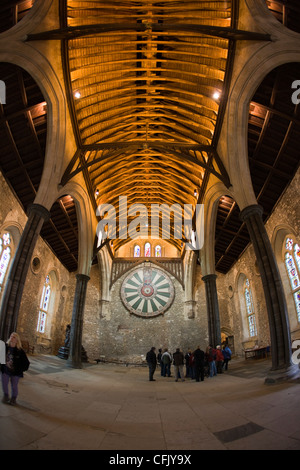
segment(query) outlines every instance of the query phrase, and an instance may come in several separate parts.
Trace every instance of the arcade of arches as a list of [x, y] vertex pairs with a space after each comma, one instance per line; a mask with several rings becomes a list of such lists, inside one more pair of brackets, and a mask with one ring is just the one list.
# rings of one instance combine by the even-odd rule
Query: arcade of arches
[[[268, 381], [295, 374], [298, 369], [291, 361], [293, 340], [300, 339], [300, 272], [299, 161], [300, 115], [297, 90], [300, 85], [300, 13], [297, 1], [250, 0], [212, 1], [140, 0], [104, 1], [34, 0], [0, 5], [0, 134], [1, 141], [0, 262], [1, 340], [5, 340], [14, 329], [39, 353], [56, 354], [64, 344], [67, 325], [72, 325], [67, 362], [73, 368], [82, 368], [82, 346], [91, 362], [104, 356], [106, 360], [140, 363], [151, 346], [188, 349], [228, 342], [235, 355], [242, 356], [245, 349], [257, 346], [270, 346], [272, 363]], [[190, 209], [189, 228], [183, 226], [182, 207]], [[200, 224], [197, 215], [197, 207], [203, 208]]]

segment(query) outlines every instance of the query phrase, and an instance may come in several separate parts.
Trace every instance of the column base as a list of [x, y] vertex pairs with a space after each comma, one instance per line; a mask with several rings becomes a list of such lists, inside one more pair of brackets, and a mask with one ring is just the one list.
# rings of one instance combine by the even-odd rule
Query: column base
[[71, 359], [68, 359], [66, 363], [67, 367], [75, 369], [82, 369], [83, 367], [81, 362], [76, 362]]
[[298, 365], [292, 364], [294, 365], [289, 366], [289, 367], [276, 370], [270, 370], [265, 379], [265, 383], [266, 385], [270, 385], [279, 384], [285, 382], [295, 382], [300, 383], [300, 370]]

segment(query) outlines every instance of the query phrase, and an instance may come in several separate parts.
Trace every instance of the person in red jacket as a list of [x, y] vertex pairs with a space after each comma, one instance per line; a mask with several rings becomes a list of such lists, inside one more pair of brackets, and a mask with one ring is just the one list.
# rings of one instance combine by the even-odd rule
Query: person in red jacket
[[224, 360], [224, 357], [222, 352], [221, 347], [219, 344], [216, 348], [216, 363], [217, 373], [222, 373], [222, 369]]
[[206, 350], [207, 358], [209, 366], [209, 376], [212, 377], [216, 375], [217, 375], [216, 362], [216, 349], [213, 348], [212, 345], [209, 345]]

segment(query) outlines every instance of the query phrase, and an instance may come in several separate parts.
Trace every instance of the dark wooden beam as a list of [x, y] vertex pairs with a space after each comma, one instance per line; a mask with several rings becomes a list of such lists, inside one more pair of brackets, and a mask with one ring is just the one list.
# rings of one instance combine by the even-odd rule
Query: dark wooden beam
[[[112, 31], [124, 31], [145, 32], [150, 27], [142, 23], [129, 23], [85, 25], [73, 27], [68, 27], [37, 33], [27, 35], [24, 41], [49, 40], [69, 40], [89, 35], [95, 35]], [[267, 34], [241, 30], [232, 27], [224, 28], [216, 26], [198, 25], [174, 25], [152, 24], [151, 27], [152, 32], [156, 33], [179, 32], [177, 31], [188, 32], [193, 32], [215, 37], [220, 37], [229, 40], [238, 41], [236, 40], [261, 41], [271, 41], [271, 36]]]

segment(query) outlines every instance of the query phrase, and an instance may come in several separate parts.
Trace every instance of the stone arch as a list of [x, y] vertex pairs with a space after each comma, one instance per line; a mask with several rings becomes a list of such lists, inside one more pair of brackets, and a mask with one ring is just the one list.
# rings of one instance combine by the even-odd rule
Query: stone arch
[[278, 266], [282, 282], [287, 304], [288, 314], [291, 332], [299, 330], [299, 325], [297, 319], [296, 310], [294, 301], [290, 286], [290, 282], [286, 270], [284, 260], [284, 242], [287, 236], [291, 236], [295, 240], [299, 241], [295, 232], [293, 228], [288, 225], [279, 225], [274, 229], [271, 242], [274, 252]]
[[[238, 296], [238, 302], [241, 314], [241, 319], [242, 331], [241, 340], [244, 348], [250, 347], [254, 346], [257, 342], [257, 338], [259, 334], [259, 325], [257, 311], [257, 305], [255, 289], [253, 288], [254, 284], [251, 277], [244, 272], [239, 272], [236, 277], [235, 283]], [[253, 337], [249, 336], [249, 329], [247, 319], [246, 310], [246, 304], [244, 292], [244, 286], [246, 279], [249, 279], [252, 296], [253, 300], [254, 310], [256, 322], [257, 331], [257, 335]]]
[[[20, 41], [13, 40], [7, 44], [5, 48], [0, 46], [0, 62], [6, 62], [17, 66], [23, 69], [33, 78], [40, 89], [47, 104], [47, 139], [43, 172], [40, 183], [34, 203], [39, 204], [49, 209], [57, 195], [53, 194], [58, 187], [60, 180], [63, 167], [67, 164], [67, 160], [73, 152], [72, 146], [69, 142], [66, 149], [67, 121], [67, 106], [66, 99], [59, 76], [59, 70], [55, 71], [49, 61], [37, 49], [33, 49], [31, 45]], [[50, 185], [52, 189], [50, 194], [49, 189]]]
[[215, 255], [214, 242], [218, 204], [221, 197], [227, 195], [234, 199], [234, 195], [230, 187], [228, 190], [222, 183], [216, 183], [206, 193], [204, 201], [204, 232], [205, 230], [203, 247], [200, 251], [202, 276], [215, 273]]
[[22, 20], [10, 28], [0, 34], [1, 39], [6, 37], [8, 38], [12, 35], [16, 35], [20, 36], [20, 39], [24, 39], [24, 35], [31, 32], [33, 30], [41, 23], [47, 14], [54, 0], [44, 0], [42, 1], [36, 1], [31, 8], [22, 19]]
[[58, 199], [64, 195], [69, 195], [74, 199], [78, 224], [78, 273], [82, 274], [89, 275], [90, 270], [93, 258], [93, 252], [96, 233], [96, 214], [93, 214], [88, 194], [80, 184], [76, 182], [68, 182], [58, 193]]
[[7, 267], [6, 273], [4, 277], [2, 287], [0, 293], [0, 304], [1, 306], [3, 296], [8, 278], [9, 270], [12, 264], [15, 253], [21, 237], [22, 232], [22, 228], [18, 223], [11, 221], [6, 221], [0, 228], [0, 236], [2, 237], [5, 232], [9, 232], [10, 236], [11, 234], [12, 242], [9, 246], [10, 248], [10, 259], [9, 263]]
[[250, 13], [255, 21], [256, 25], [260, 25], [258, 26], [265, 31], [266, 27], [271, 30], [274, 35], [274, 32], [278, 32], [287, 35], [291, 33], [298, 36], [299, 41], [299, 33], [296, 32], [279, 22], [274, 15], [270, 10], [267, 5], [265, 0], [245, 0], [245, 3], [248, 9], [248, 14]]
[[222, 345], [227, 344], [228, 344], [233, 356], [235, 353], [234, 332], [231, 328], [227, 327], [221, 327], [221, 341]]
[[19, 223], [12, 221], [6, 221], [0, 228], [0, 233], [2, 233], [4, 231], [9, 231], [11, 234], [13, 238], [14, 248], [16, 249], [20, 240], [23, 229]]
[[[299, 37], [298, 33], [284, 34], [281, 31], [281, 41], [253, 44], [249, 48], [249, 54], [246, 62], [243, 54], [237, 55], [235, 62], [235, 67], [233, 75], [232, 86], [229, 94], [228, 107], [226, 113], [218, 147], [218, 152], [228, 172], [232, 186], [231, 188], [235, 195], [235, 199], [239, 206], [241, 211], [246, 207], [257, 203], [253, 188], [251, 181], [248, 158], [247, 135], [247, 127], [250, 101], [259, 85], [268, 74], [270, 72], [281, 65], [293, 62], [300, 62], [300, 52], [297, 44], [295, 40], [295, 36]], [[272, 34], [271, 29], [267, 23], [264, 28], [265, 32]], [[234, 137], [231, 132], [232, 128], [236, 130]]]
[[47, 322], [45, 334], [51, 339], [51, 332], [53, 324], [53, 319], [55, 319], [55, 308], [57, 304], [58, 298], [57, 292], [58, 294], [59, 279], [57, 271], [55, 268], [52, 268], [48, 270], [48, 274], [50, 279], [51, 284], [52, 294], [50, 297], [49, 307], [48, 314], [48, 320]]

